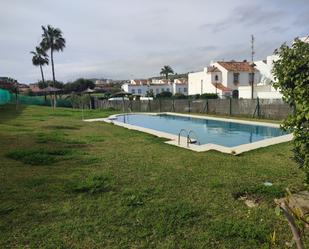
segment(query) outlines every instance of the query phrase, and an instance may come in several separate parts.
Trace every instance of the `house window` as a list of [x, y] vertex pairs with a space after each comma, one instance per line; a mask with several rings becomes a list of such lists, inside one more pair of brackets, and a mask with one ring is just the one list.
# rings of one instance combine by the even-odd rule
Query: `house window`
[[254, 83], [254, 73], [250, 73], [248, 74], [249, 76], [249, 84], [252, 85], [250, 84]]
[[131, 90], [132, 94], [135, 94], [135, 89], [133, 89]]
[[218, 75], [215, 75], [215, 81], [218, 81], [219, 79]]
[[159, 89], [156, 89], [156, 94], [160, 93], [159, 92]]
[[187, 88], [184, 88], [183, 91], [186, 92], [187, 92]]
[[171, 90], [168, 88], [165, 90], [168, 92]]
[[138, 89], [138, 94], [141, 94], [142, 93], [141, 89]]
[[164, 88], [161, 88], [161, 92], [164, 92]]
[[233, 83], [236, 84], [234, 85], [239, 84], [239, 73], [234, 73], [233, 76]]

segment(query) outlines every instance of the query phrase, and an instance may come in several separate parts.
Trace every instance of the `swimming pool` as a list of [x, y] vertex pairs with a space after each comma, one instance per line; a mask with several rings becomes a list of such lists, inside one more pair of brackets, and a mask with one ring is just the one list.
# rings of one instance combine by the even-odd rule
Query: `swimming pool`
[[[171, 139], [167, 143], [191, 149], [197, 151], [204, 151], [212, 149], [227, 153], [238, 154], [253, 149], [292, 140], [292, 135], [288, 134], [281, 130], [278, 124], [229, 119], [170, 113], [131, 113], [129, 114], [120, 114], [111, 116], [103, 121], [111, 123], [128, 128], [150, 133], [157, 136]], [[188, 144], [186, 139], [189, 131], [193, 131], [189, 137], [196, 139], [195, 144]], [[181, 140], [178, 140], [178, 135], [182, 129]], [[93, 121], [100, 121], [100, 119], [92, 120]]]
[[[192, 130], [196, 134], [191, 134], [198, 140], [198, 144], [202, 145], [210, 143], [224, 146], [231, 147], [254, 142], [269, 138], [281, 136], [285, 134], [280, 128], [266, 126], [245, 124], [216, 120], [204, 119], [187, 116], [181, 116], [165, 114], [152, 115], [146, 114], [126, 114], [122, 115], [117, 115], [114, 121], [116, 121], [164, 132], [178, 135], [181, 129], [184, 129], [188, 131]], [[186, 134], [186, 132], [182, 132], [182, 136]]]

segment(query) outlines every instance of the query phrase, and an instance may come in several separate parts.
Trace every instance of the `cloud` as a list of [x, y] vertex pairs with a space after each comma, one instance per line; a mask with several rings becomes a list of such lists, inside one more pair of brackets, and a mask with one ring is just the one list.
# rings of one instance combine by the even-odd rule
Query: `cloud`
[[285, 14], [285, 12], [279, 9], [271, 9], [261, 5], [244, 5], [238, 7], [233, 10], [233, 15], [236, 21], [236, 22], [241, 23], [245, 25], [252, 25], [256, 26], [260, 25], [271, 24], [281, 19]]
[[[67, 42], [64, 52], [55, 54], [56, 79], [63, 81], [73, 80], [79, 77], [108, 77], [119, 79], [147, 77], [157, 75], [162, 65], [169, 64], [179, 73], [196, 70], [205, 67], [211, 60], [220, 59], [248, 59], [250, 55], [250, 35], [254, 34], [256, 38], [256, 58], [263, 58], [285, 41], [289, 41], [298, 36], [305, 35], [308, 19], [309, 8], [306, 0], [297, 0], [292, 2], [287, 0], [253, 0], [249, 1], [241, 0], [191, 0], [155, 0], [119, 0], [107, 1], [93, 0], [89, 2], [70, 0], [43, 0], [39, 1], [33, 0], [0, 0], [0, 7], [0, 76], [9, 76], [17, 79], [22, 82], [33, 82], [40, 79], [39, 68], [32, 66], [30, 52], [38, 44], [41, 38], [41, 25], [51, 24], [61, 29]], [[51, 78], [51, 66], [43, 68], [47, 79]]]
[[229, 19], [226, 19], [226, 20], [215, 23], [210, 23], [204, 24], [199, 27], [202, 29], [208, 29], [212, 31], [214, 33], [222, 32], [228, 29], [231, 24], [232, 26], [233, 22], [233, 21]]
[[[200, 26], [201, 29], [208, 29], [215, 33], [226, 31], [226, 30], [235, 25], [241, 25], [247, 27], [257, 27], [262, 26], [273, 23], [279, 20], [283, 17], [285, 13], [283, 11], [277, 10], [266, 9], [265, 7], [257, 5], [242, 5], [234, 8], [229, 16], [223, 20], [213, 23], [207, 23]], [[276, 27], [279, 28], [279, 26]]]

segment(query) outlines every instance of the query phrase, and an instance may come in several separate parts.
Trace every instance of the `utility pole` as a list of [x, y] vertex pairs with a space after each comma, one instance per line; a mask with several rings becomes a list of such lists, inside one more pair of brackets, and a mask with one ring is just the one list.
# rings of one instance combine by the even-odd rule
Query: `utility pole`
[[253, 64], [254, 60], [254, 54], [255, 56], [254, 45], [255, 39], [254, 35], [251, 35], [251, 61]]
[[[251, 65], [253, 69], [255, 65], [254, 64], [254, 54], [255, 56], [254, 45], [255, 39], [254, 35], [251, 35]], [[255, 98], [254, 97], [254, 77], [255, 79], [254, 71], [250, 73], [250, 77], [249, 78], [251, 86], [251, 99]]]

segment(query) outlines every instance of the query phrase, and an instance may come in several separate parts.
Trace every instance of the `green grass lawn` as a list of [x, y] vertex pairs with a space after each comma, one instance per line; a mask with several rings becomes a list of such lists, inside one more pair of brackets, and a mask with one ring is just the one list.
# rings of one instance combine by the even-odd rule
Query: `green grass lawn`
[[[286, 186], [295, 191], [304, 189], [304, 176], [292, 159], [291, 144], [287, 143], [260, 149], [237, 156], [228, 155], [213, 151], [199, 153], [165, 144], [163, 139], [139, 132], [100, 122], [86, 123], [81, 120], [81, 112], [77, 110], [59, 108], [54, 111], [48, 107], [29, 106], [20, 108], [17, 112], [14, 106], [0, 106], [0, 248], [251, 248], [269, 248], [269, 238], [275, 229], [277, 236], [277, 244], [272, 248], [284, 248], [285, 242], [291, 240], [291, 233], [284, 217], [275, 215], [273, 198], [284, 196]], [[249, 208], [237, 197], [244, 195], [260, 200], [258, 207]], [[105, 117], [114, 112], [86, 111], [86, 118]], [[273, 183], [272, 187], [263, 187], [265, 180]]]

